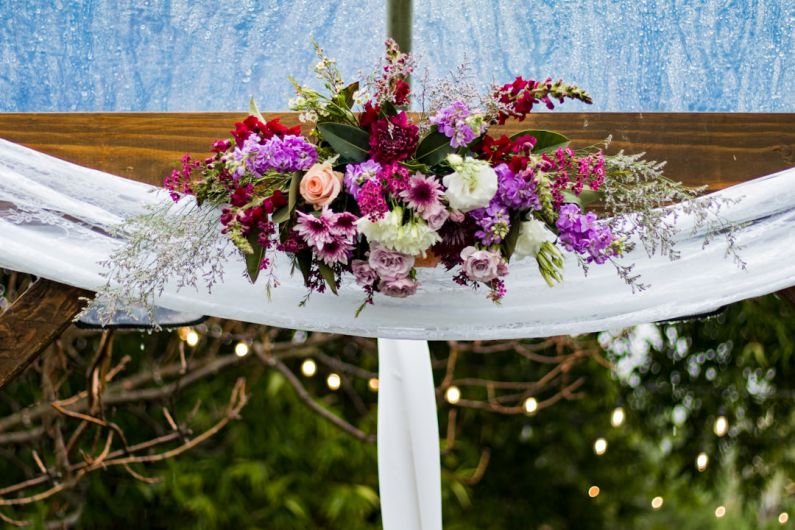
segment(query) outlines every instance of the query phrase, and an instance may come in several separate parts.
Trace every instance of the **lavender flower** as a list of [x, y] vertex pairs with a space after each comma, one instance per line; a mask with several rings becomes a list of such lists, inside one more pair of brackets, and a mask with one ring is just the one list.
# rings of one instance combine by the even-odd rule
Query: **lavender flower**
[[440, 110], [430, 118], [430, 123], [435, 124], [440, 132], [451, 139], [450, 145], [453, 147], [459, 147], [466, 146], [481, 134], [485, 128], [485, 124], [482, 116], [473, 114], [465, 103], [459, 100]]
[[475, 236], [479, 238], [482, 244], [487, 247], [496, 244], [500, 244], [509, 231], [510, 227], [510, 215], [507, 208], [501, 205], [498, 201], [493, 200], [487, 208], [483, 208], [471, 211], [470, 214], [476, 221], [481, 229], [475, 232]]
[[540, 210], [541, 206], [537, 190], [537, 183], [530, 172], [523, 172], [516, 174], [504, 163], [494, 167], [498, 177], [498, 189], [496, 197], [501, 205], [510, 209], [525, 209]]
[[257, 176], [261, 176], [270, 171], [289, 172], [309, 169], [317, 160], [317, 152], [315, 146], [309, 143], [302, 136], [288, 135], [282, 137], [274, 136], [263, 143], [257, 134], [251, 134], [243, 143], [242, 147], [236, 147], [229, 157], [229, 161], [238, 164], [233, 176], [240, 178], [246, 170]]
[[578, 207], [572, 204], [566, 204], [561, 207], [557, 227], [559, 231], [559, 242], [568, 250], [586, 256], [586, 262], [602, 264], [610, 257], [616, 254], [613, 244], [615, 239], [608, 225], [598, 225], [596, 214], [589, 212], [582, 216]]
[[359, 193], [363, 184], [368, 181], [374, 179], [381, 170], [383, 166], [374, 160], [368, 160], [357, 164], [347, 164], [344, 179], [345, 188], [348, 193], [358, 200]]

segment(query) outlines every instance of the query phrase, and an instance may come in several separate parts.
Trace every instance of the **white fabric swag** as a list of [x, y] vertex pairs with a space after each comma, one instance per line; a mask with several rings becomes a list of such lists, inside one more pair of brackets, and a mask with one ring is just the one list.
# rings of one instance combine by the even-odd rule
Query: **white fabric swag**
[[[549, 289], [538, 274], [534, 260], [512, 263], [506, 282], [508, 294], [499, 306], [486, 299], [485, 294], [455, 285], [443, 269], [420, 269], [418, 276], [422, 286], [416, 295], [402, 300], [381, 296], [357, 318], [353, 315], [365, 296], [352, 280], [343, 284], [339, 295], [313, 295], [304, 308], [297, 305], [306, 292], [300, 275], [290, 278], [287, 258], [274, 259], [281, 283], [268, 301], [262, 281], [253, 286], [243, 277], [244, 262], [237, 254], [228, 260], [224, 282], [210, 292], [169, 288], [157, 301], [158, 306], [188, 314], [200, 314], [282, 327], [392, 339], [379, 341], [380, 378], [378, 436], [383, 521], [386, 530], [441, 529], [441, 512], [438, 445], [434, 387], [425, 340], [499, 339], [585, 333], [712, 311], [726, 304], [795, 285], [795, 168], [719, 191], [716, 195], [742, 200], [722, 211], [726, 221], [737, 226], [736, 237], [746, 269], [725, 258], [726, 246], [719, 238], [705, 248], [702, 233], [692, 231], [694, 219], [682, 215], [677, 222], [681, 229], [677, 244], [683, 258], [673, 261], [664, 256], [647, 256], [640, 245], [622, 260], [632, 264], [650, 289], [633, 294], [610, 265], [593, 266], [585, 277], [573, 258], [566, 261], [565, 284]], [[95, 170], [84, 168], [0, 139], [0, 266], [95, 291], [104, 284], [100, 263], [125, 241], [109, 234], [110, 228], [143, 211], [146, 207], [169, 199], [163, 190]]]

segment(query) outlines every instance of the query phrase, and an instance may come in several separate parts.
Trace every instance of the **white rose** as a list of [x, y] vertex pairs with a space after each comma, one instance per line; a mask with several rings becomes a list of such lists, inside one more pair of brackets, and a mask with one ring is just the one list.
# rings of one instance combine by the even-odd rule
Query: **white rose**
[[487, 162], [473, 159], [468, 157], [464, 159], [458, 155], [452, 154], [446, 158], [455, 172], [442, 178], [446, 189], [445, 196], [451, 208], [464, 212], [487, 206], [498, 190], [498, 176]]
[[542, 243], [546, 241], [554, 241], [555, 235], [548, 229], [544, 223], [533, 218], [532, 220], [521, 223], [518, 237], [512, 257], [518, 260], [530, 256], [535, 258], [538, 254]]

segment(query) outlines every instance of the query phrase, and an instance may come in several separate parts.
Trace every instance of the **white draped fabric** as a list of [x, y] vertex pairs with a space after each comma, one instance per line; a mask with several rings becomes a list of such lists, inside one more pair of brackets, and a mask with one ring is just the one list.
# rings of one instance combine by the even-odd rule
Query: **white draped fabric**
[[[610, 266], [593, 267], [586, 278], [571, 259], [566, 265], [564, 285], [549, 289], [540, 278], [532, 260], [512, 264], [507, 283], [508, 294], [501, 305], [495, 305], [480, 294], [455, 285], [441, 269], [419, 271], [422, 286], [418, 294], [405, 300], [380, 297], [357, 318], [353, 316], [364, 295], [351, 281], [343, 286], [339, 295], [314, 295], [305, 307], [297, 307], [305, 291], [300, 277], [288, 278], [289, 265], [285, 259], [275, 259], [281, 282], [269, 302], [260, 283], [252, 287], [242, 275], [245, 263], [237, 256], [229, 259], [225, 281], [211, 292], [168, 289], [156, 302], [164, 308], [191, 314], [201, 314], [283, 327], [395, 339], [494, 339], [582, 333], [712, 311], [722, 305], [795, 285], [795, 168], [721, 191], [720, 196], [743, 199], [725, 211], [726, 222], [741, 225], [735, 236], [747, 266], [744, 270], [725, 257], [725, 246], [718, 240], [703, 248], [701, 233], [691, 233], [692, 219], [681, 216], [678, 248], [684, 257], [676, 261], [635, 251], [625, 257], [651, 288], [634, 296]], [[153, 187], [77, 166], [0, 139], [0, 266], [95, 291], [103, 284], [100, 265], [124, 240], [108, 235], [109, 228], [167, 198]], [[434, 390], [427, 348], [421, 341], [380, 341], [379, 459], [384, 525], [387, 530], [410, 529], [437, 530], [441, 528], [438, 445]]]

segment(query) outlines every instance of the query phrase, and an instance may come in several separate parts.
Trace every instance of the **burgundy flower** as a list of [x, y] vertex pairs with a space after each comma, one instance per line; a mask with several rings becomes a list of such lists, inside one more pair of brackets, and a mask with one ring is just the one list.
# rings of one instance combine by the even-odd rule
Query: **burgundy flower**
[[409, 103], [410, 87], [409, 83], [399, 78], [395, 83], [394, 90], [394, 101], [396, 105], [401, 106], [407, 105]]
[[301, 135], [300, 126], [296, 126], [289, 128], [280, 123], [280, 119], [276, 118], [264, 123], [255, 116], [250, 115], [242, 122], [235, 122], [235, 128], [231, 133], [235, 140], [238, 147], [241, 147], [245, 141], [251, 134], [257, 134], [263, 142], [275, 136], [283, 137], [287, 135]]
[[374, 122], [378, 120], [379, 114], [381, 109], [379, 105], [369, 101], [364, 104], [364, 112], [361, 113], [359, 117], [359, 125], [365, 129], [370, 127]]
[[419, 130], [417, 126], [409, 122], [408, 116], [404, 111], [397, 115], [380, 119], [372, 123], [370, 139], [370, 154], [378, 163], [387, 164], [404, 160], [414, 153], [419, 139]]

